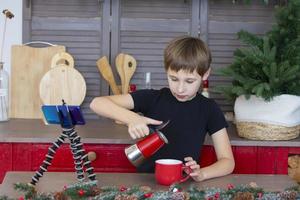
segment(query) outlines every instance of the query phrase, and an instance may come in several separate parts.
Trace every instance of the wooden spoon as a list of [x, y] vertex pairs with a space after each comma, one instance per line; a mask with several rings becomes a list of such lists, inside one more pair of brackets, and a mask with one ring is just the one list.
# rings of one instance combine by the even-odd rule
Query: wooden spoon
[[123, 94], [129, 93], [128, 92], [130, 80], [132, 77], [136, 69], [136, 61], [131, 55], [125, 54], [124, 59], [123, 67], [124, 73], [124, 85], [122, 86], [122, 90]]
[[116, 94], [120, 94], [120, 92], [116, 84], [112, 71], [111, 66], [109, 64], [108, 60], [106, 56], [101, 57], [103, 58], [98, 59], [96, 63], [99, 70], [104, 79], [108, 82], [112, 90], [113, 94], [118, 95]]
[[118, 73], [120, 77], [121, 83], [121, 89], [123, 92], [123, 86], [125, 81], [125, 77], [123, 76], [125, 76], [123, 68], [124, 62], [124, 60], [125, 54], [121, 53], [119, 54], [118, 54], [115, 60], [116, 68]]

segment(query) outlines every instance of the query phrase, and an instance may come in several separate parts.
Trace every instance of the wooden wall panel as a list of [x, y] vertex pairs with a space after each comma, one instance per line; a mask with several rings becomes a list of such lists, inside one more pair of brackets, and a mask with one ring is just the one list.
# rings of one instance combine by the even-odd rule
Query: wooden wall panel
[[151, 72], [151, 86], [156, 89], [167, 86], [167, 81], [163, 63], [163, 51], [167, 43], [172, 39], [177, 36], [190, 34], [191, 30], [192, 16], [192, 1], [170, 0], [155, 0], [151, 1], [125, 0], [120, 2], [120, 8], [120, 41], [112, 51], [112, 57], [115, 57], [116, 53], [123, 52], [133, 55], [137, 61], [137, 69], [132, 79], [132, 83], [137, 85], [137, 89], [141, 89], [145, 88], [145, 72]]
[[98, 118], [89, 108], [89, 104], [93, 97], [100, 95], [101, 91], [105, 93], [108, 89], [102, 91], [103, 82], [96, 66], [97, 59], [100, 58], [103, 53], [102, 47], [107, 49], [106, 45], [110, 39], [107, 34], [105, 34], [106, 38], [103, 38], [103, 30], [110, 32], [109, 31], [102, 22], [103, 20], [102, 13], [103, 15], [103, 8], [102, 1], [94, 0], [80, 1], [82, 0], [66, 0], [62, 1], [58, 0], [49, 1], [37, 0], [31, 0], [30, 33], [29, 41], [43, 41], [66, 46], [67, 51], [75, 58], [75, 68], [84, 76], [87, 86], [87, 90], [86, 97], [82, 105], [83, 112], [86, 118]]
[[[263, 34], [270, 29], [274, 19], [274, 4], [275, 0], [269, 1], [269, 5], [263, 4], [261, 0], [253, 0], [250, 4], [246, 4], [242, 1], [238, 1], [234, 4], [230, 0], [154, 0], [150, 1], [130, 0], [88, 0], [84, 1], [78, 0], [54, 1], [32, 0], [30, 5], [24, 0], [24, 36], [25, 40], [41, 40], [67, 46], [67, 51], [74, 55], [76, 68], [83, 74], [87, 83], [87, 96], [82, 106], [86, 118], [98, 118], [95, 114], [90, 111], [89, 104], [95, 96], [110, 94], [108, 85], [98, 73], [95, 62], [98, 58], [104, 55], [108, 56], [118, 83], [121, 83], [115, 68], [114, 59], [119, 52], [132, 54], [137, 60], [137, 69], [132, 79], [132, 83], [137, 85], [137, 89], [145, 88], [145, 72], [151, 72], [152, 87], [157, 89], [167, 86], [166, 76], [163, 67], [163, 50], [168, 42], [176, 36], [189, 34], [201, 38], [207, 42], [212, 51], [213, 61], [212, 65], [213, 69], [210, 79], [210, 88], [219, 85], [230, 84], [230, 79], [215, 75], [215, 69], [228, 66], [233, 61], [233, 53], [236, 48], [245, 46], [238, 41], [236, 33], [243, 29], [259, 35]], [[215, 93], [211, 90], [211, 98], [214, 98], [224, 111], [233, 111], [233, 103], [225, 100], [223, 95]]]
[[145, 1], [135, 0], [124, 0], [124, 2], [122, 8], [122, 16], [126, 18], [139, 18], [162, 19], [185, 19], [190, 17], [187, 17], [191, 15], [190, 10], [190, 5], [189, 7], [190, 0], [186, 1], [170, 0], [162, 0], [164, 1], [158, 0]]
[[45, 1], [43, 0], [33, 0], [32, 9], [32, 16], [45, 17], [53, 16], [58, 17], [63, 17], [86, 18], [98, 17], [100, 14], [101, 10], [98, 9], [98, 2], [93, 0], [80, 1], [72, 0], [62, 0], [64, 1], [58, 0]]

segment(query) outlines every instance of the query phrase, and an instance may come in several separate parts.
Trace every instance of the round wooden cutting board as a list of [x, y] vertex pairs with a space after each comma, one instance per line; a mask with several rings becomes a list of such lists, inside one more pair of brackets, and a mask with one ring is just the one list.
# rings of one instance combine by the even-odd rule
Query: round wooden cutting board
[[40, 97], [44, 105], [58, 105], [62, 104], [62, 99], [69, 105], [81, 105], [85, 97], [86, 93], [86, 84], [84, 79], [82, 75], [75, 69], [74, 69], [72, 65], [68, 66], [64, 64], [59, 64], [47, 72], [42, 78], [40, 82], [39, 89]]

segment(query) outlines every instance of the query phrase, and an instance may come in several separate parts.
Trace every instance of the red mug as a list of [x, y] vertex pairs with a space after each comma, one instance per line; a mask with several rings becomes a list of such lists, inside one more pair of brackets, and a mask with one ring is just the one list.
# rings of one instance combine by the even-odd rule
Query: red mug
[[[170, 185], [177, 182], [184, 182], [190, 178], [189, 173], [191, 173], [191, 171], [190, 167], [185, 166], [182, 161], [174, 159], [160, 159], [155, 161], [155, 178], [158, 184], [169, 186]], [[183, 171], [184, 173], [186, 168], [188, 171], [187, 175], [183, 175]]]

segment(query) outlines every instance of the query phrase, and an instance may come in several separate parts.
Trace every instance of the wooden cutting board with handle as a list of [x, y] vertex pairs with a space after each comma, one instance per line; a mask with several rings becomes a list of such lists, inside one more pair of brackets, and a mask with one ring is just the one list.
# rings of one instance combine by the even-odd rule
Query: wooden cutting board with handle
[[[62, 104], [62, 98], [66, 104], [71, 105], [81, 105], [85, 97], [86, 93], [86, 83], [82, 75], [73, 67], [74, 61], [73, 57], [69, 54], [64, 52], [54, 55], [52, 62], [51, 70], [48, 71], [42, 78], [40, 83], [39, 90], [40, 97], [44, 105], [58, 105]], [[65, 60], [68, 65], [63, 63], [59, 64], [61, 60]]]
[[13, 45], [11, 51], [11, 66], [10, 107], [10, 117], [13, 118], [36, 119], [42, 119], [43, 117], [41, 110], [42, 103], [40, 99], [39, 92], [39, 84], [41, 79], [46, 72], [50, 69], [52, 56], [53, 57], [56, 53], [63, 52], [67, 49], [63, 46], [48, 46], [40, 48], [37, 48], [24, 45]]

